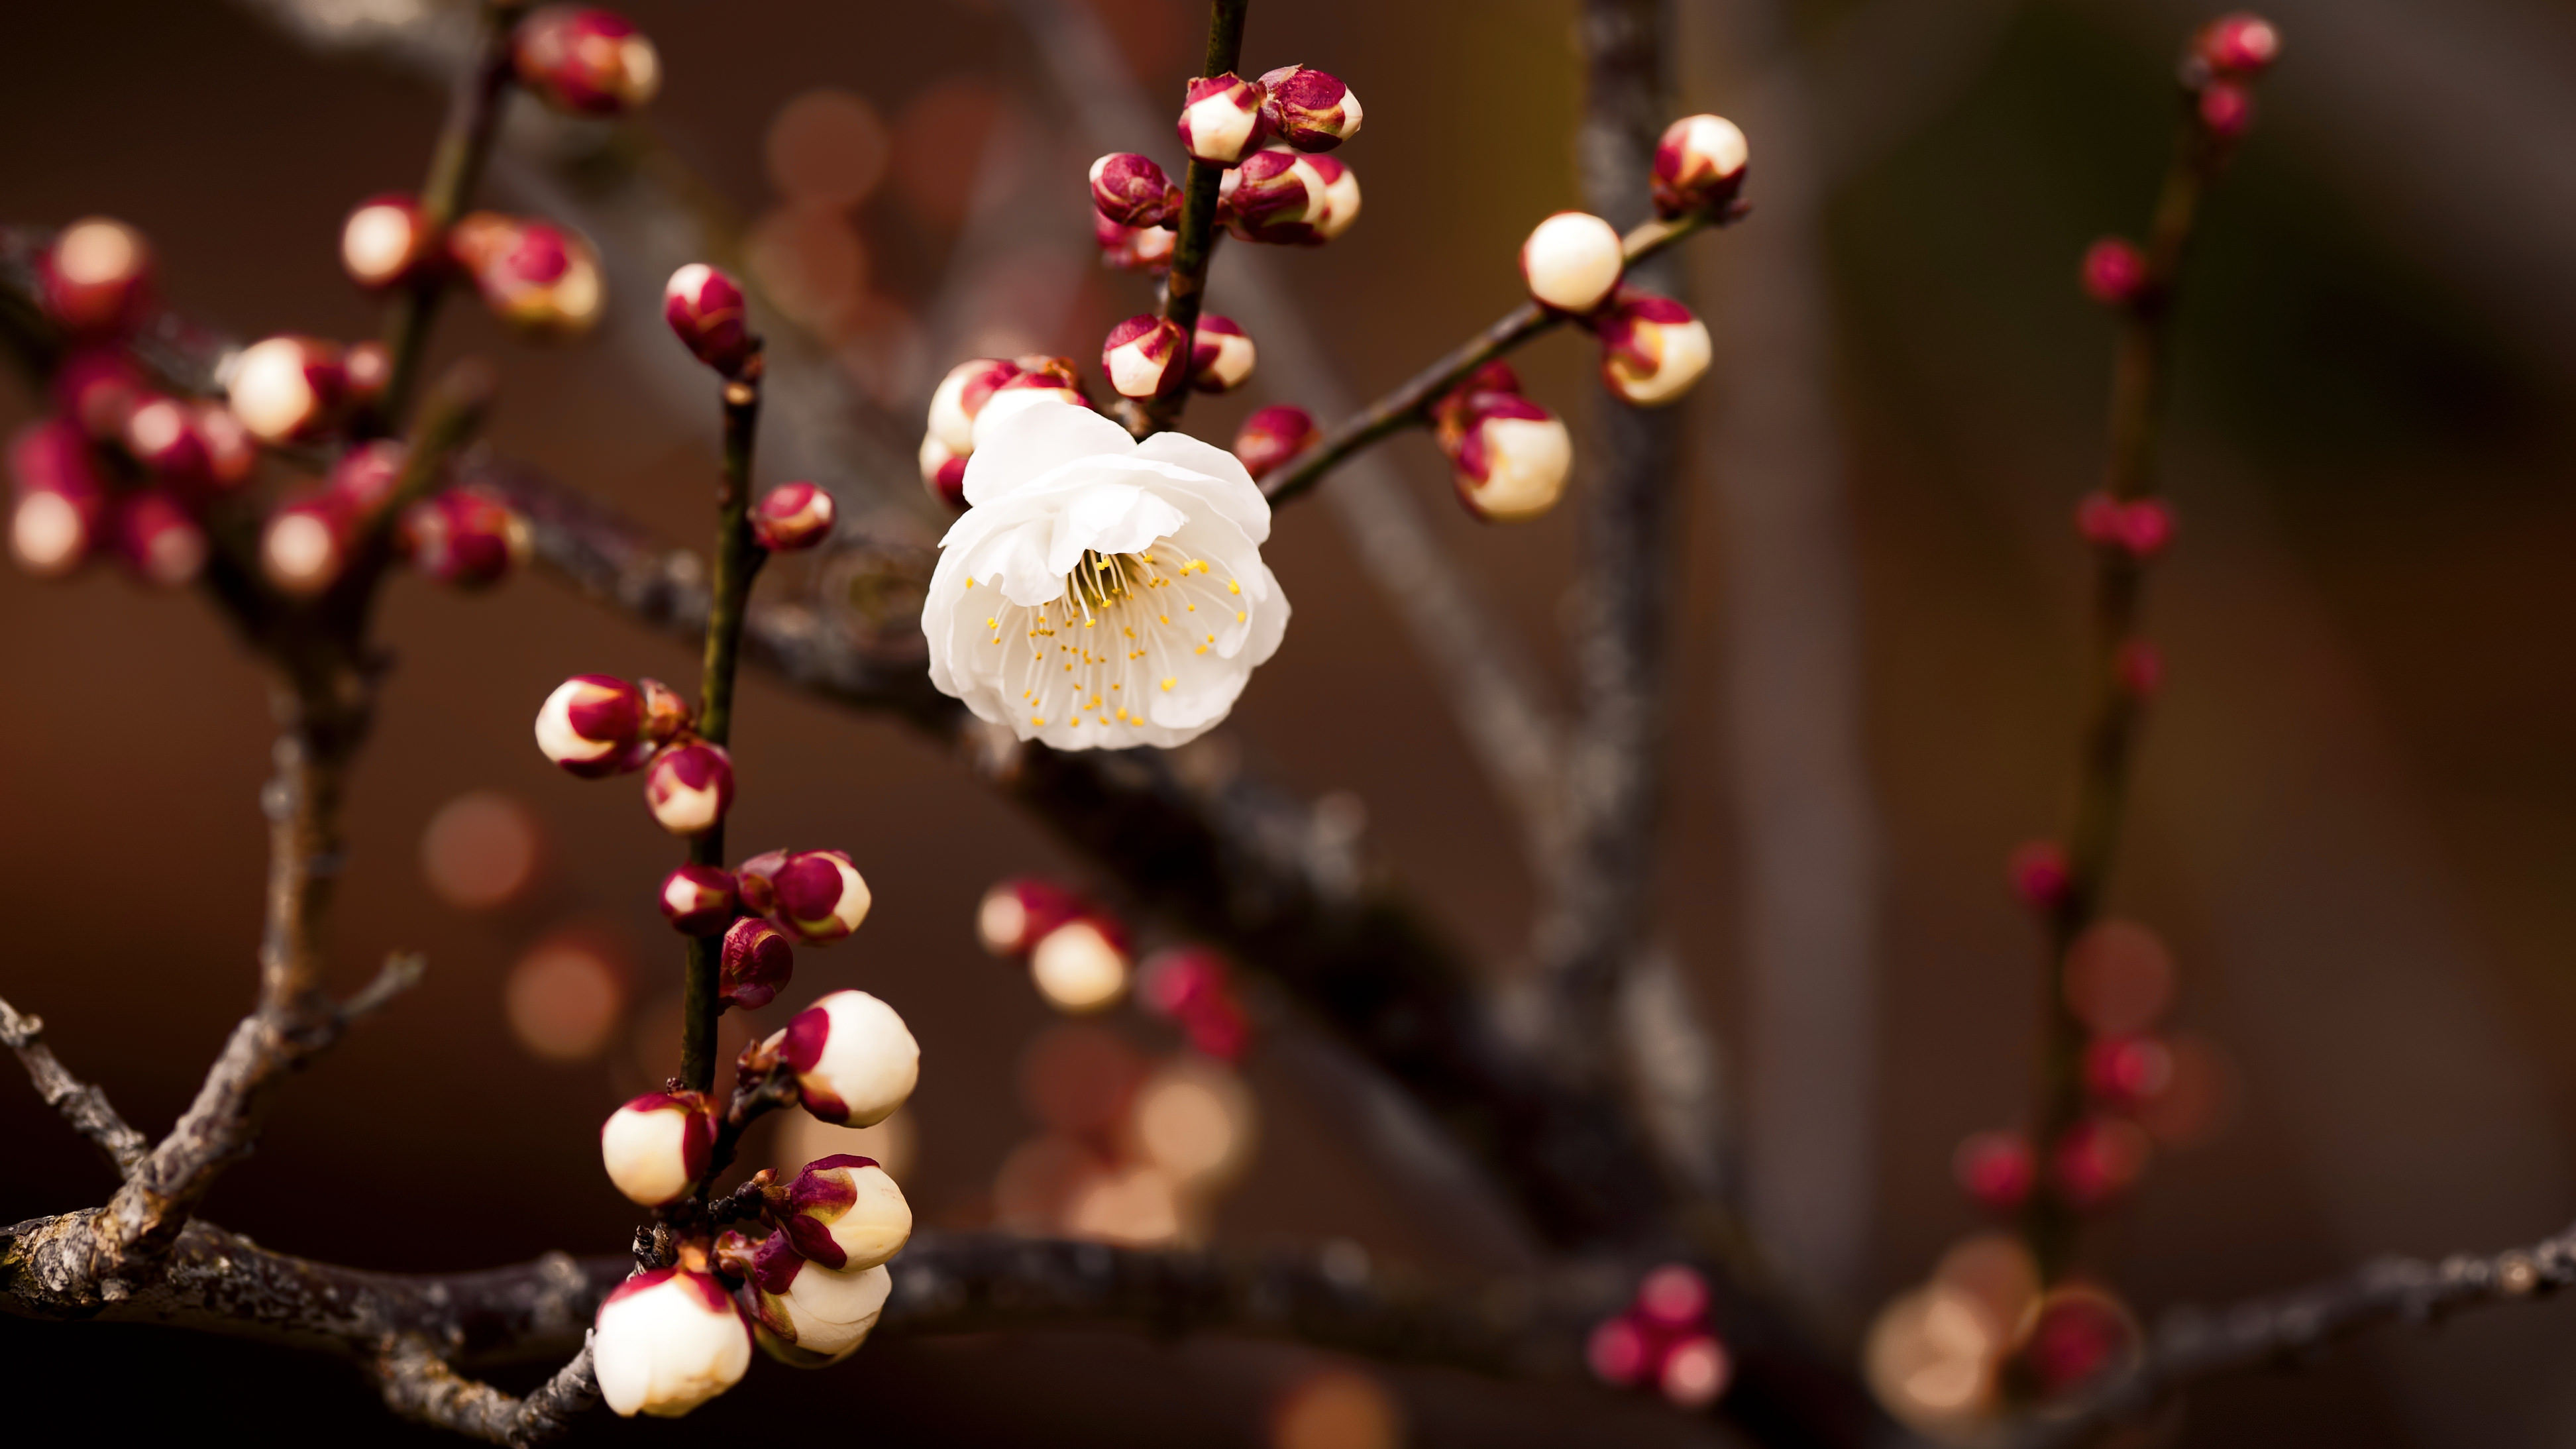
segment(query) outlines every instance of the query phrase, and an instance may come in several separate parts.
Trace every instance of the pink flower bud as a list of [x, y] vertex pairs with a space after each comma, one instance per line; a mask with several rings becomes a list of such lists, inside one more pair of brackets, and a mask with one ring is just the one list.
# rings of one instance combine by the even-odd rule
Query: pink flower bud
[[22, 569], [37, 578], [58, 578], [72, 574], [101, 542], [108, 519], [109, 499], [79, 428], [57, 417], [22, 429], [10, 443], [9, 462], [14, 497], [10, 525], [10, 551]]
[[341, 239], [341, 258], [345, 272], [362, 288], [380, 290], [412, 282], [443, 260], [435, 235], [416, 199], [408, 194], [394, 193], [374, 197], [358, 205], [344, 221]]
[[2079, 505], [2077, 519], [2079, 534], [2098, 547], [2126, 554], [2134, 560], [2146, 561], [2160, 554], [2171, 541], [2175, 523], [2169, 506], [2157, 499], [2123, 501], [2105, 492], [2090, 494]]
[[783, 1232], [762, 1242], [744, 1288], [761, 1347], [780, 1361], [799, 1367], [821, 1367], [845, 1358], [863, 1343], [880, 1317], [891, 1287], [890, 1270], [883, 1265], [836, 1271], [799, 1254]]
[[1169, 226], [1178, 216], [1183, 196], [1160, 166], [1147, 157], [1132, 153], [1110, 153], [1093, 162], [1089, 176], [1092, 198], [1099, 217], [1129, 228], [1156, 228]]
[[1190, 366], [1192, 387], [1204, 392], [1221, 393], [1232, 391], [1246, 381], [1254, 370], [1257, 353], [1251, 339], [1233, 319], [1203, 312], [1196, 325]]
[[1320, 441], [1321, 435], [1310, 414], [1299, 407], [1281, 404], [1264, 407], [1248, 417], [1234, 440], [1232, 451], [1257, 481]]
[[1199, 947], [1166, 951], [1147, 961], [1137, 974], [1137, 997], [1148, 1011], [1179, 1024], [1195, 1050], [1219, 1060], [1238, 1061], [1249, 1043], [1250, 1025], [1228, 982], [1226, 966], [1217, 954]]
[[1088, 909], [1077, 893], [1042, 879], [1030, 877], [1003, 881], [988, 889], [978, 907], [976, 926], [978, 938], [988, 953], [1015, 958], [1026, 955], [1047, 933]]
[[719, 987], [721, 999], [728, 1005], [755, 1010], [770, 1003], [792, 978], [793, 954], [788, 938], [763, 919], [748, 916], [735, 920], [725, 933], [720, 956]]
[[118, 552], [141, 580], [163, 588], [183, 587], [198, 578], [208, 557], [208, 539], [196, 519], [167, 493], [155, 490], [128, 495], [116, 508], [115, 536]]
[[782, 929], [806, 944], [823, 945], [850, 935], [864, 920], [872, 904], [872, 893], [846, 853], [836, 850], [792, 852], [762, 871], [762, 913]]
[[391, 355], [380, 341], [364, 341], [351, 346], [345, 356], [344, 368], [348, 398], [353, 405], [371, 406], [379, 399], [391, 376]]
[[1100, 248], [1104, 265], [1125, 271], [1156, 272], [1168, 269], [1177, 240], [1176, 231], [1164, 228], [1142, 228], [1128, 227], [1095, 214], [1094, 223], [1095, 239]]
[[293, 597], [308, 598], [321, 594], [339, 579], [347, 563], [351, 541], [348, 518], [331, 499], [319, 496], [285, 504], [270, 514], [262, 529], [259, 557], [262, 574], [273, 587]]
[[507, 324], [536, 337], [561, 338], [579, 335], [595, 324], [603, 308], [604, 287], [595, 251], [583, 237], [551, 224], [480, 211], [461, 219], [449, 233], [449, 252], [474, 281], [489, 310]]
[[750, 523], [758, 544], [773, 552], [794, 552], [814, 547], [830, 535], [837, 511], [832, 496], [811, 482], [791, 481], [770, 490], [750, 509]]
[[62, 231], [45, 254], [40, 269], [41, 294], [46, 313], [61, 330], [77, 335], [119, 334], [135, 327], [150, 304], [152, 253], [140, 231], [112, 219], [92, 217], [76, 221]]
[[627, 18], [607, 10], [568, 6], [546, 6], [526, 16], [513, 33], [513, 57], [520, 80], [553, 109], [574, 114], [602, 116], [628, 113], [647, 104], [658, 90], [660, 71], [656, 49]]
[[145, 396], [127, 413], [121, 439], [130, 455], [159, 481], [197, 496], [213, 483], [213, 466], [209, 447], [198, 426], [198, 409], [173, 397]]
[[644, 782], [645, 801], [656, 822], [671, 834], [684, 837], [700, 834], [719, 823], [733, 802], [733, 776], [727, 751], [706, 741], [693, 741], [664, 748], [646, 768]]
[[949, 455], [963, 458], [974, 450], [974, 422], [995, 391], [1023, 372], [1017, 363], [1003, 359], [981, 358], [958, 364], [948, 372], [934, 392], [926, 421], [927, 437], [940, 443]]
[[685, 864], [672, 871], [664, 881], [656, 901], [662, 913], [676, 931], [690, 936], [706, 936], [725, 931], [738, 914], [738, 894], [734, 875], [718, 867]]
[[1112, 328], [1103, 342], [1102, 369], [1114, 389], [1123, 396], [1148, 399], [1177, 386], [1189, 366], [1191, 352], [1178, 325], [1151, 314], [1131, 317]]
[[2086, 1088], [2102, 1105], [2130, 1112], [2162, 1095], [2172, 1083], [2175, 1069], [2174, 1053], [2161, 1039], [2148, 1035], [2098, 1037], [2087, 1046], [2084, 1064]]
[[1643, 1382], [1654, 1367], [1655, 1344], [1647, 1331], [1630, 1316], [1622, 1315], [1598, 1323], [1586, 1340], [1586, 1362], [1596, 1377], [1614, 1386], [1629, 1387]]
[[1602, 375], [1605, 387], [1629, 404], [1642, 407], [1664, 406], [1679, 400], [1706, 372], [1713, 354], [1708, 328], [1680, 302], [1621, 287], [1596, 327], [1603, 346]]
[[795, 1251], [818, 1265], [837, 1270], [865, 1269], [883, 1263], [901, 1249], [912, 1231], [913, 1215], [898, 1185], [874, 1159], [844, 1153], [809, 1162], [792, 1182], [769, 1188], [769, 1207]]
[[607, 1296], [599, 1310], [591, 1343], [594, 1371], [602, 1399], [619, 1415], [681, 1416], [733, 1386], [748, 1369], [753, 1340], [750, 1324], [715, 1276], [685, 1268], [664, 1268], [632, 1276]]
[[2237, 12], [2209, 22], [2193, 38], [2192, 53], [2216, 75], [2251, 79], [2260, 76], [2279, 60], [2282, 39], [2276, 27], [2263, 17], [2249, 12]]
[[2134, 1319], [2117, 1299], [2090, 1285], [2072, 1284], [2050, 1291], [2031, 1314], [2017, 1346], [2001, 1368], [2001, 1374], [2045, 1405], [2098, 1385], [2138, 1355], [2141, 1333]]
[[2093, 243], [2086, 251], [2079, 270], [2080, 283], [2087, 296], [2105, 306], [2128, 307], [2145, 294], [2149, 282], [2147, 261], [2142, 252], [2124, 237], [2105, 237]]
[[636, 681], [642, 703], [643, 737], [658, 745], [670, 743], [694, 724], [694, 711], [684, 696], [670, 686], [656, 679], [646, 678]]
[[193, 427], [206, 450], [209, 474], [218, 489], [230, 489], [247, 481], [255, 470], [258, 456], [256, 441], [229, 409], [218, 403], [201, 401], [193, 404]]
[[988, 428], [1030, 406], [1061, 404], [1086, 407], [1090, 404], [1078, 385], [1078, 376], [1070, 359], [1030, 355], [1015, 360], [1021, 371], [998, 385], [974, 417], [974, 434], [979, 439]]
[[631, 1200], [645, 1207], [659, 1207], [681, 1199], [707, 1170], [716, 1130], [713, 1110], [705, 1095], [695, 1092], [656, 1092], [634, 1097], [611, 1114], [601, 1129], [603, 1162], [612, 1184]]
[[1574, 314], [1589, 313], [1610, 297], [1625, 267], [1621, 236], [1607, 221], [1587, 213], [1568, 211], [1553, 214], [1532, 231], [1521, 249], [1521, 267], [1531, 295], [1546, 307]]
[[931, 495], [953, 511], [962, 512], [969, 506], [964, 495], [964, 480], [968, 456], [951, 451], [935, 433], [925, 433], [918, 457], [925, 488]]
[[689, 351], [706, 365], [729, 377], [736, 375], [757, 347], [749, 330], [746, 298], [737, 283], [724, 273], [704, 263], [692, 263], [677, 269], [666, 284], [664, 318]]
[[1976, 1133], [1963, 1140], [1953, 1156], [1953, 1170], [1958, 1184], [1970, 1199], [1991, 1212], [2010, 1212], [2026, 1200], [2036, 1180], [2036, 1168], [2031, 1146], [2022, 1133], [1994, 1130]]
[[736, 867], [735, 873], [742, 909], [751, 914], [767, 917], [777, 909], [775, 878], [793, 853], [782, 849], [763, 853], [745, 860]]
[[501, 500], [476, 488], [450, 488], [405, 510], [400, 531], [400, 542], [419, 570], [438, 582], [462, 588], [479, 588], [498, 582], [529, 556], [532, 544], [529, 522]]
[[1363, 118], [1362, 106], [1346, 84], [1330, 74], [1299, 65], [1276, 69], [1263, 75], [1258, 82], [1263, 92], [1262, 115], [1267, 133], [1303, 152], [1328, 152], [1359, 131]]
[[1461, 502], [1478, 518], [1490, 521], [1517, 521], [1538, 517], [1553, 507], [1564, 492], [1572, 463], [1571, 436], [1563, 423], [1545, 409], [1517, 395], [1484, 393], [1453, 454], [1453, 482]]
[[268, 338], [245, 349], [232, 363], [226, 389], [231, 412], [254, 437], [271, 444], [308, 441], [328, 433], [337, 425], [345, 401], [346, 381], [342, 349], [336, 344], [308, 337], [286, 335]]
[[1673, 121], [1659, 140], [1652, 167], [1651, 188], [1657, 213], [1667, 218], [1711, 210], [1734, 200], [1745, 180], [1750, 148], [1743, 133], [1734, 123], [1713, 114], [1698, 114]]
[[68, 353], [56, 367], [50, 388], [56, 408], [89, 438], [102, 441], [122, 438], [128, 417], [149, 392], [140, 372], [118, 345], [93, 344]]
[[2150, 1139], [2134, 1122], [2094, 1115], [2077, 1123], [2058, 1139], [2050, 1158], [2051, 1183], [2060, 1198], [2073, 1208], [2088, 1209], [2099, 1207], [2126, 1193], [2143, 1176], [2151, 1151]]
[[324, 496], [345, 518], [356, 522], [374, 518], [390, 504], [397, 490], [410, 452], [403, 443], [380, 439], [349, 451], [335, 464], [325, 485]]
[[1657, 1387], [1666, 1400], [1686, 1410], [1702, 1410], [1722, 1396], [1732, 1377], [1732, 1361], [1719, 1341], [1713, 1335], [1701, 1334], [1682, 1339], [1667, 1350], [1657, 1374]]
[[1050, 1004], [1070, 1013], [1086, 1013], [1110, 1006], [1125, 993], [1131, 974], [1130, 960], [1114, 924], [1095, 915], [1073, 918], [1039, 938], [1028, 959], [1032, 982]]
[[1323, 184], [1325, 203], [1323, 214], [1314, 223], [1316, 241], [1330, 241], [1344, 233], [1358, 218], [1361, 208], [1361, 196], [1356, 174], [1347, 164], [1335, 158], [1316, 156], [1309, 159], [1309, 165]]
[[881, 1001], [865, 992], [847, 990], [827, 994], [797, 1016], [783, 1034], [782, 1056], [796, 1076], [802, 1105], [814, 1116], [841, 1126], [871, 1126], [889, 1116], [911, 1094], [919, 1075], [919, 1047], [899, 1016]]
[[1357, 186], [1347, 167], [1284, 147], [1267, 147], [1246, 157], [1241, 165], [1226, 172], [1220, 183], [1219, 216], [1236, 235], [1247, 240], [1275, 244], [1316, 244], [1328, 238], [1324, 229], [1332, 213], [1334, 199], [1326, 168], [1345, 180], [1354, 218], [1356, 214]]
[[1177, 128], [1180, 141], [1192, 159], [1207, 164], [1232, 165], [1260, 140], [1264, 94], [1261, 86], [1229, 74], [1190, 81]]
[[2196, 112], [2200, 124], [2209, 136], [2222, 142], [2232, 142], [2242, 139], [2252, 128], [2255, 118], [2255, 105], [2251, 91], [2245, 84], [2219, 79], [2202, 88], [2197, 99]]
[[1636, 1311], [1649, 1322], [1668, 1328], [1686, 1329], [1705, 1324], [1712, 1298], [1705, 1278], [1686, 1264], [1665, 1264], [1648, 1273], [1641, 1282], [1635, 1300]]
[[2015, 847], [2007, 860], [2007, 878], [2015, 896], [2033, 911], [2052, 912], [2063, 905], [2072, 887], [2071, 868], [2063, 849], [2056, 841], [2035, 839]]
[[595, 674], [570, 677], [547, 697], [535, 722], [535, 737], [542, 753], [561, 768], [581, 778], [600, 778], [637, 769], [646, 762], [649, 743], [641, 737], [643, 722], [641, 693], [633, 684], [614, 676]]

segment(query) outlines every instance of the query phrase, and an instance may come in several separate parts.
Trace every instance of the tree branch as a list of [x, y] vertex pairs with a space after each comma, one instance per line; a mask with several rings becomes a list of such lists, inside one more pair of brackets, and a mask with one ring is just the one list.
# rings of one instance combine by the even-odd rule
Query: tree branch
[[[1162, 288], [1160, 315], [1179, 328], [1184, 349], [1191, 346], [1202, 307], [1208, 268], [1221, 237], [1215, 230], [1220, 186], [1226, 166], [1192, 159], [1185, 170], [1182, 205], [1171, 263]], [[1210, 0], [1208, 38], [1201, 77], [1209, 78], [1237, 72], [1249, 0]], [[1121, 400], [1119, 418], [1139, 437], [1175, 425], [1189, 400], [1188, 368], [1179, 368], [1161, 393], [1140, 402]]]
[[460, 1375], [425, 1342], [408, 1337], [396, 1340], [369, 1366], [385, 1404], [400, 1416], [481, 1440], [521, 1449], [552, 1442], [568, 1432], [576, 1418], [596, 1407], [600, 1397], [587, 1342], [566, 1366], [522, 1399]]
[[60, 1113], [70, 1125], [92, 1141], [122, 1177], [131, 1175], [150, 1147], [145, 1137], [121, 1118], [101, 1089], [72, 1077], [44, 1041], [41, 1019], [20, 1014], [7, 1002], [0, 999], [0, 1044], [5, 1044], [18, 1056], [43, 1102]]

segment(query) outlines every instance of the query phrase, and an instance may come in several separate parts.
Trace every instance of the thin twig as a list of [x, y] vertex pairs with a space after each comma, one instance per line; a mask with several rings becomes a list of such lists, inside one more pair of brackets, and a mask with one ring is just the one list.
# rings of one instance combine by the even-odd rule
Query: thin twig
[[122, 1177], [131, 1174], [149, 1148], [146, 1138], [122, 1119], [101, 1089], [72, 1077], [44, 1041], [42, 1020], [18, 1013], [8, 1002], [0, 999], [0, 1043], [14, 1051], [32, 1081], [41, 1100], [97, 1146]]
[[[1209, 265], [1220, 239], [1215, 224], [1224, 165], [1192, 159], [1185, 170], [1182, 204], [1171, 263], [1162, 288], [1161, 316], [1179, 329], [1184, 350], [1190, 348], [1202, 307]], [[1210, 78], [1237, 72], [1249, 0], [1211, 0], [1207, 44], [1201, 76]], [[1176, 368], [1163, 391], [1150, 399], [1120, 404], [1120, 419], [1140, 437], [1176, 424], [1189, 399], [1188, 368]]]
[[527, 1449], [552, 1442], [569, 1432], [576, 1418], [597, 1406], [600, 1395], [587, 1342], [568, 1364], [522, 1399], [458, 1374], [431, 1346], [415, 1336], [395, 1340], [370, 1366], [385, 1404], [398, 1415], [487, 1442]]

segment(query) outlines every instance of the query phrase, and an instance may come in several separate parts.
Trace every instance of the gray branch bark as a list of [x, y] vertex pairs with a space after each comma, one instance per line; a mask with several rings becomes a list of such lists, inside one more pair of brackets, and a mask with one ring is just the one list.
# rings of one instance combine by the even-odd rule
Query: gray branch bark
[[8, 1002], [0, 999], [0, 1044], [9, 1047], [18, 1057], [44, 1103], [61, 1114], [68, 1123], [90, 1140], [122, 1177], [130, 1176], [150, 1148], [149, 1140], [123, 1120], [100, 1088], [74, 1078], [43, 1040], [43, 1021], [16, 1011]]

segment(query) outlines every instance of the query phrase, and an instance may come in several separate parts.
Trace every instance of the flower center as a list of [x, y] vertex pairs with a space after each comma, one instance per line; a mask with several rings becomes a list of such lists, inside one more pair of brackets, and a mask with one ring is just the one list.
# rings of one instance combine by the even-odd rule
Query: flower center
[[[1190, 661], [1213, 652], [1228, 618], [1239, 624], [1249, 620], [1239, 580], [1215, 578], [1209, 561], [1190, 557], [1166, 538], [1141, 551], [1113, 554], [1089, 551], [1066, 576], [1063, 596], [1039, 606], [1006, 606], [986, 620], [991, 644], [1003, 660], [1004, 686], [1019, 685], [1019, 704], [1030, 712], [1030, 726], [1145, 724], [1148, 694], [1175, 692]], [[1026, 643], [1026, 655], [1011, 655], [1007, 645], [1015, 634]]]

